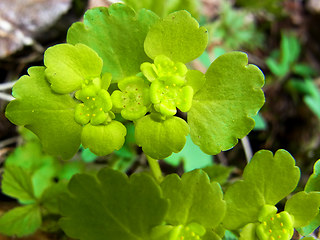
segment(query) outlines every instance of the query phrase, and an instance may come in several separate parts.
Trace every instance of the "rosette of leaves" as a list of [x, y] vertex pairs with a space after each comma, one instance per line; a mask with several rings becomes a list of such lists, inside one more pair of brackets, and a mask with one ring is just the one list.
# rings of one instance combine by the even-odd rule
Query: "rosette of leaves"
[[89, 149], [98, 155], [105, 155], [120, 148], [123, 144], [126, 133], [126, 129], [120, 122], [112, 120], [115, 115], [111, 112], [112, 104], [111, 99], [107, 90], [111, 81], [111, 76], [107, 72], [101, 77], [102, 63], [101, 58], [91, 49], [83, 44], [60, 44], [50, 48], [45, 52], [44, 61], [45, 67], [33, 67], [29, 69], [29, 76], [23, 76], [13, 88], [13, 94], [17, 99], [8, 104], [7, 111], [7, 117], [16, 124], [25, 126], [36, 133], [40, 139], [46, 151], [52, 154], [61, 156], [64, 158], [70, 158], [78, 149], [81, 142], [84, 147]]
[[[77, 151], [80, 143], [98, 155], [105, 155], [123, 146], [126, 129], [120, 122], [113, 120], [115, 113], [120, 113], [126, 119], [134, 121], [136, 141], [146, 154], [155, 159], [166, 158], [174, 152], [179, 152], [185, 144], [188, 133], [194, 141], [206, 154], [215, 154], [231, 148], [254, 127], [253, 117], [264, 103], [264, 96], [261, 88], [264, 82], [263, 73], [256, 67], [248, 64], [245, 53], [236, 52], [225, 54], [212, 63], [205, 75], [195, 70], [188, 70], [185, 64], [199, 57], [207, 47], [207, 31], [186, 11], [175, 12], [162, 19], [150, 11], [144, 9], [136, 12], [124, 4], [114, 4], [107, 8], [102, 7], [93, 9], [86, 12], [83, 23], [74, 23], [68, 31], [67, 43], [49, 48], [45, 54], [45, 67], [29, 68], [29, 76], [23, 76], [13, 89], [13, 95], [17, 98], [8, 105], [6, 116], [15, 124], [25, 126], [37, 134], [45, 150], [51, 154], [69, 158]], [[188, 123], [183, 119], [176, 116], [177, 109], [188, 113]], [[118, 89], [112, 93], [107, 91], [110, 84], [118, 84]]]
[[308, 225], [317, 215], [319, 211], [320, 201], [320, 197], [319, 192], [308, 192], [302, 191], [293, 195], [286, 203], [283, 211], [279, 212], [275, 205], [281, 200], [290, 194], [297, 186], [300, 176], [300, 172], [299, 168], [295, 166], [295, 161], [291, 155], [285, 150], [279, 150], [273, 155], [270, 151], [262, 150], [254, 155], [250, 162], [246, 167], [243, 174], [243, 180], [240, 180], [229, 187], [225, 194], [225, 200], [227, 204], [227, 212], [223, 224], [228, 230], [242, 229], [240, 235], [240, 239], [253, 240], [291, 239], [295, 228], [299, 228]]

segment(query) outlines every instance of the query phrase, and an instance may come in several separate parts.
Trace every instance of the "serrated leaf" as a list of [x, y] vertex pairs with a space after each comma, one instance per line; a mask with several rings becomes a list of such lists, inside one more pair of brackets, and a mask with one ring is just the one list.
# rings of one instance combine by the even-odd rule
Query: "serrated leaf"
[[296, 187], [299, 181], [300, 177], [300, 172], [299, 168], [295, 166], [295, 162], [294, 158], [290, 154], [290, 153], [284, 150], [278, 150], [273, 157], [273, 152], [265, 150], [261, 150], [254, 155], [250, 162], [246, 167], [243, 174], [243, 179], [252, 183], [257, 187], [263, 196], [266, 204], [274, 205], [293, 191]]
[[65, 159], [69, 158], [75, 154], [79, 147], [80, 141], [81, 126], [74, 121], [74, 109], [76, 104], [72, 97], [68, 95], [57, 94], [52, 91], [44, 75], [44, 67], [31, 67], [28, 71], [29, 75], [22, 76], [13, 88], [13, 95], [17, 99], [10, 102], [6, 109], [6, 117], [15, 124], [20, 126], [24, 126], [32, 131], [40, 138], [44, 151], [55, 156], [60, 156]]
[[170, 200], [170, 207], [166, 219], [167, 223], [174, 225], [179, 225], [181, 224], [186, 225], [190, 223], [195, 222], [207, 228], [213, 228], [219, 225], [224, 217], [226, 206], [222, 198], [222, 191], [218, 183], [211, 183], [206, 173], [200, 170], [196, 170], [183, 174], [180, 180], [178, 175], [174, 174], [168, 175], [161, 184], [164, 196]]
[[7, 166], [5, 169], [3, 176], [2, 183], [2, 192], [5, 194], [18, 199], [18, 201], [31, 203], [35, 201], [35, 199], [33, 187], [31, 178], [31, 174], [28, 173], [20, 167], [16, 166]]
[[169, 156], [174, 152], [178, 152], [182, 149], [185, 144], [187, 136], [189, 132], [189, 127], [187, 123], [182, 119], [177, 117], [171, 117], [165, 120], [158, 119], [158, 114], [151, 114], [139, 119], [136, 123], [135, 133], [136, 143], [143, 148], [142, 149], [146, 154], [155, 159], [161, 159], [165, 158]]
[[209, 166], [213, 164], [212, 158], [213, 157], [202, 152], [198, 146], [193, 143], [189, 135], [186, 138], [186, 143], [184, 147], [181, 151], [177, 153], [173, 153], [172, 155], [165, 159], [163, 160], [166, 162], [174, 166], [177, 166], [180, 162], [181, 160], [183, 163], [185, 173], [186, 172], [192, 171], [192, 170]]
[[95, 78], [99, 78], [101, 73], [102, 65], [103, 63], [101, 58], [90, 48], [83, 44], [77, 44], [74, 46], [70, 44], [59, 44], [54, 46], [47, 49], [44, 55], [44, 63], [46, 67], [45, 74], [47, 78], [51, 85], [51, 87], [55, 92], [63, 94], [70, 93], [80, 89], [85, 80]]
[[285, 209], [288, 213], [294, 217], [294, 227], [297, 228], [305, 226], [311, 222], [317, 215], [319, 213], [320, 201], [320, 194], [319, 192], [315, 192], [307, 193], [303, 191], [302, 191], [300, 192], [299, 192], [294, 195], [286, 202]]
[[152, 227], [160, 224], [163, 220], [167, 210], [167, 201], [162, 198], [160, 188], [151, 177], [145, 174], [135, 174], [128, 178], [125, 174], [109, 169], [104, 169], [99, 172], [97, 178], [84, 174], [80, 174], [73, 177], [68, 185], [71, 194], [62, 198], [60, 204], [63, 217], [59, 223], [68, 236], [82, 240], [102, 240], [106, 239], [115, 240], [140, 240], [149, 239], [149, 234]]
[[208, 41], [207, 30], [203, 27], [199, 27], [199, 23], [186, 11], [181, 10], [173, 13], [164, 18], [153, 25], [147, 35], [144, 44], [145, 51], [148, 56], [154, 60], [156, 56], [163, 55], [169, 57], [173, 61], [186, 63], [195, 59], [201, 55], [205, 49]]
[[33, 204], [32, 205], [28, 205], [14, 208], [14, 209], [7, 212], [3, 214], [0, 218], [0, 233], [10, 236], [15, 236], [19, 237], [28, 235], [33, 233], [40, 227], [42, 222], [41, 217], [40, 209], [37, 205]]
[[314, 168], [313, 173], [309, 178], [305, 186], [305, 191], [307, 192], [316, 191], [320, 191], [320, 160], [319, 160], [314, 164]]
[[188, 122], [190, 126], [190, 134], [192, 139], [205, 153], [214, 155], [222, 151], [230, 149], [237, 143], [237, 139], [245, 136], [254, 128], [254, 122], [252, 118], [262, 106], [264, 102], [264, 95], [261, 89], [264, 83], [264, 77], [261, 71], [255, 65], [248, 65], [247, 55], [240, 52], [233, 52], [222, 55], [213, 62], [206, 73], [206, 87], [202, 88], [194, 97], [191, 109], [188, 114]]
[[115, 3], [108, 8], [103, 7], [95, 8], [87, 11], [84, 16], [84, 23], [74, 23], [69, 29], [67, 37], [67, 42], [73, 44], [82, 43], [93, 49], [103, 59], [103, 66], [102, 73], [111, 72], [114, 83], [121, 79], [128, 76], [135, 75], [140, 71], [140, 66], [143, 62], [150, 61], [144, 52], [143, 43], [149, 29], [159, 18], [152, 12], [144, 9], [136, 13], [129, 7], [119, 3]]
[[35, 198], [39, 198], [45, 189], [53, 183], [53, 178], [55, 177], [58, 170], [60, 166], [58, 162], [51, 156], [47, 155], [42, 152], [40, 142], [27, 142], [26, 144], [15, 149], [15, 151], [6, 159], [5, 164], [6, 168], [10, 166], [16, 166], [22, 168], [28, 175], [29, 173], [33, 186]]

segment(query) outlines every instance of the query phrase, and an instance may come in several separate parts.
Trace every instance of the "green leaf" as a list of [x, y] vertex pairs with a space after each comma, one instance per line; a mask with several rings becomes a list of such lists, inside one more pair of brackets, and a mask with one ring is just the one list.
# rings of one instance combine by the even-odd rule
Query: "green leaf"
[[264, 102], [264, 95], [261, 89], [264, 82], [264, 77], [261, 71], [255, 65], [248, 65], [247, 55], [240, 52], [233, 52], [222, 55], [213, 62], [206, 73], [206, 87], [202, 88], [194, 97], [191, 109], [188, 114], [188, 122], [190, 126], [190, 135], [195, 144], [199, 146], [205, 153], [214, 155], [222, 151], [230, 149], [237, 143], [237, 139], [245, 136], [254, 128], [254, 122], [252, 118], [262, 106]]
[[43, 195], [41, 197], [40, 202], [41, 204], [49, 213], [54, 214], [61, 214], [59, 208], [59, 204], [58, 200], [61, 195], [67, 192], [67, 181], [60, 181], [57, 183], [52, 185], [44, 191]]
[[140, 240], [149, 239], [149, 234], [152, 227], [161, 224], [167, 211], [167, 201], [161, 197], [161, 190], [151, 177], [145, 174], [135, 174], [131, 175], [130, 180], [125, 174], [109, 169], [104, 169], [99, 172], [97, 178], [84, 174], [80, 174], [73, 177], [70, 182], [68, 187], [71, 194], [62, 198], [60, 204], [63, 217], [60, 221], [60, 224], [68, 236], [82, 240], [101, 240], [105, 239], [116, 240]]
[[297, 229], [299, 233], [303, 235], [304, 236], [306, 236], [310, 234], [316, 230], [320, 225], [320, 212], [308, 225], [301, 228], [299, 228]]
[[267, 128], [267, 124], [263, 117], [262, 118], [261, 114], [258, 113], [258, 114], [253, 117], [253, 118], [255, 122], [254, 130], [266, 130]]
[[215, 165], [209, 166], [202, 169], [204, 171], [207, 173], [211, 181], [215, 181], [219, 183], [220, 184], [225, 184], [228, 179], [230, 175], [234, 168], [216, 164]]
[[249, 223], [253, 223], [258, 221], [258, 216], [261, 209], [265, 205], [264, 197], [257, 187], [253, 183], [246, 181], [240, 180], [229, 187], [225, 193], [224, 198], [227, 204], [227, 210], [226, 215], [223, 221], [224, 227], [230, 230], [237, 229]]
[[51, 87], [55, 92], [63, 94], [70, 93], [75, 91], [81, 89], [82, 84], [87, 80], [95, 78], [100, 78], [103, 63], [101, 58], [90, 48], [83, 44], [77, 44], [74, 46], [70, 44], [59, 44], [54, 46], [47, 49], [44, 55], [44, 63], [46, 67], [45, 74], [48, 80], [51, 84]]
[[27, 142], [26, 144], [15, 149], [15, 151], [6, 159], [5, 164], [6, 168], [10, 166], [14, 166], [21, 167], [30, 177], [32, 181], [34, 192], [35, 197], [38, 198], [40, 197], [45, 189], [53, 183], [53, 178], [55, 177], [60, 166], [59, 162], [51, 156], [44, 154], [42, 151], [40, 143], [38, 142]]
[[5, 194], [18, 199], [18, 201], [31, 203], [35, 201], [35, 199], [33, 187], [30, 174], [20, 167], [16, 166], [7, 166], [5, 169], [3, 176], [2, 183], [2, 192]]
[[227, 213], [223, 223], [227, 229], [236, 229], [250, 223], [258, 222], [258, 216], [263, 206], [268, 205], [273, 206], [293, 191], [297, 186], [300, 176], [300, 172], [299, 168], [295, 166], [295, 161], [291, 155], [286, 150], [278, 150], [274, 156], [271, 151], [261, 150], [255, 154], [244, 170], [243, 179], [230, 186], [225, 193], [225, 199], [227, 203]]
[[44, 67], [31, 67], [28, 71], [29, 75], [22, 76], [13, 88], [13, 96], [17, 98], [9, 103], [6, 110], [6, 117], [12, 122], [17, 125], [24, 126], [34, 132], [40, 139], [43, 147], [46, 152], [52, 155], [60, 156], [65, 159], [72, 157], [78, 149], [80, 144], [80, 140], [81, 126], [74, 121], [74, 109], [76, 104], [70, 95], [63, 95], [54, 93], [45, 79], [44, 72]]
[[217, 182], [211, 183], [206, 173], [200, 170], [196, 170], [184, 174], [181, 178], [175, 174], [168, 175], [161, 184], [164, 196], [171, 201], [168, 213], [166, 217], [166, 222], [173, 225], [179, 225], [181, 224], [186, 225], [190, 223], [195, 222], [207, 228], [213, 228], [219, 225], [224, 217], [226, 206], [222, 198], [222, 191], [220, 186]]
[[286, 203], [285, 207], [285, 211], [290, 212], [288, 213], [294, 217], [294, 227], [297, 228], [305, 226], [310, 223], [310, 221], [314, 219], [317, 215], [319, 213], [320, 201], [320, 193], [318, 192], [313, 192], [307, 193], [303, 191], [301, 191], [292, 196]]
[[242, 230], [240, 234], [240, 236], [239, 240], [257, 240], [256, 232], [257, 224], [255, 223], [250, 223], [246, 225]]
[[184, 147], [181, 151], [177, 153], [173, 153], [172, 155], [165, 159], [163, 160], [166, 162], [176, 167], [179, 163], [181, 160], [183, 163], [185, 172], [188, 172], [198, 168], [203, 168], [209, 166], [213, 164], [212, 158], [213, 157], [202, 152], [198, 146], [193, 143], [189, 135], [186, 138], [186, 143]]
[[93, 153], [87, 148], [88, 149], [83, 149], [81, 153], [81, 157], [82, 159], [85, 163], [89, 163], [94, 162], [97, 158], [98, 156]]
[[17, 207], [3, 214], [0, 218], [0, 233], [10, 236], [15, 236], [20, 237], [32, 234], [41, 226], [41, 217], [40, 208], [36, 205], [32, 204], [27, 206]]
[[197, 70], [189, 70], [186, 75], [187, 85], [191, 86], [193, 88], [194, 92], [194, 94], [200, 90], [205, 84], [206, 78], [205, 80], [205, 75], [201, 72]]
[[136, 121], [135, 135], [136, 141], [138, 145], [142, 147], [142, 149], [146, 154], [155, 159], [162, 159], [170, 156], [173, 152], [177, 152], [181, 151], [186, 141], [186, 137], [189, 132], [189, 127], [187, 123], [182, 119], [177, 117], [170, 117], [165, 120], [159, 118], [159, 114], [150, 114]]
[[102, 156], [107, 155], [111, 153], [116, 150], [118, 150], [123, 146], [125, 139], [126, 131], [126, 127], [121, 123], [117, 121], [113, 121], [106, 125], [99, 125], [95, 126], [90, 124], [84, 125], [81, 136], [82, 143], [84, 148], [89, 148], [95, 155]]
[[294, 158], [290, 154], [290, 153], [284, 150], [278, 150], [273, 157], [272, 151], [262, 150], [254, 155], [250, 162], [246, 167], [243, 174], [243, 179], [254, 184], [264, 197], [265, 203], [267, 204], [274, 205], [293, 191], [296, 187], [299, 181], [300, 177], [300, 172], [299, 168], [295, 166], [295, 162]]
[[93, 49], [103, 60], [103, 68], [102, 73], [109, 72], [112, 74], [113, 82], [116, 82], [125, 77], [135, 75], [140, 71], [140, 66], [143, 62], [150, 61], [144, 52], [143, 43], [149, 29], [158, 19], [156, 15], [150, 11], [144, 9], [136, 13], [130, 8], [122, 4], [117, 3], [112, 5], [108, 8], [102, 7], [92, 9], [87, 11], [84, 16], [84, 23], [74, 23], [69, 29], [67, 37], [67, 42], [73, 44], [82, 43]]
[[208, 41], [207, 30], [203, 27], [199, 27], [199, 23], [186, 11], [178, 11], [169, 15], [152, 26], [146, 37], [144, 44], [145, 51], [148, 56], [154, 60], [156, 56], [165, 55], [175, 62], [181, 62], [186, 63], [195, 59], [201, 55], [205, 49]]
[[152, 11], [159, 15], [159, 16], [164, 17], [168, 15], [170, 13], [180, 10], [186, 10], [192, 14], [193, 16], [197, 18], [199, 14], [199, 9], [198, 2], [195, 0], [180, 0], [176, 1], [164, 0], [156, 0], [158, 1], [150, 0], [124, 0], [125, 3], [137, 11], [144, 8]]
[[307, 192], [316, 191], [320, 191], [320, 160], [319, 160], [314, 164], [314, 168], [313, 173], [309, 178], [305, 186], [305, 189], [303, 189]]

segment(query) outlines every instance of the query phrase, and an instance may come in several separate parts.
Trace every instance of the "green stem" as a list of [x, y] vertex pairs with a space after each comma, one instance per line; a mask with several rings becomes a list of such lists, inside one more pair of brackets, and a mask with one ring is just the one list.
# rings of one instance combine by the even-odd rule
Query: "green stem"
[[162, 182], [163, 178], [162, 172], [159, 164], [158, 160], [152, 158], [148, 156], [147, 157], [148, 163], [152, 173], [157, 182], [160, 183]]

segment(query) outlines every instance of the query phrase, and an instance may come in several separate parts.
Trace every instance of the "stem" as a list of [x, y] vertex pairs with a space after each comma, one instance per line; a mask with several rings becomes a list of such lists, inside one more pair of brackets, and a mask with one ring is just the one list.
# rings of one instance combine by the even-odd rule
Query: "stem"
[[245, 137], [241, 139], [241, 142], [243, 146], [247, 161], [247, 163], [249, 163], [253, 155], [250, 143], [248, 136], [245, 136]]
[[8, 94], [0, 92], [0, 99], [7, 101], [11, 101], [15, 99], [14, 97]]
[[13, 81], [11, 82], [1, 83], [0, 86], [0, 91], [6, 90], [12, 88], [13, 86], [17, 81]]
[[162, 172], [160, 168], [160, 166], [158, 160], [152, 158], [148, 156], [147, 155], [147, 160], [152, 173], [154, 177], [158, 183], [161, 183], [163, 179]]

